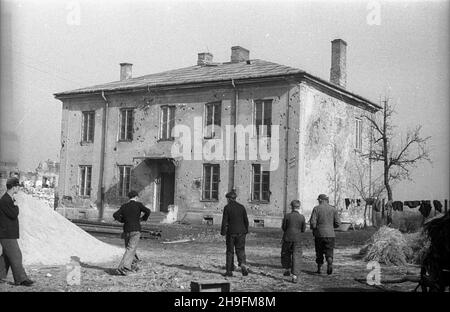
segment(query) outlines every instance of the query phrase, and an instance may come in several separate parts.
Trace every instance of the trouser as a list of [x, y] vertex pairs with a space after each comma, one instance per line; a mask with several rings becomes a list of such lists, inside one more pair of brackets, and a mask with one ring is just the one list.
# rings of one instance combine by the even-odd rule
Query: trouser
[[[129, 234], [131, 233], [123, 232], [121, 236], [122, 239], [124, 239], [125, 247], [126, 249], [129, 244], [131, 235]], [[141, 260], [138, 255], [136, 250], [134, 258], [132, 262], [133, 266], [134, 265], [141, 261]]]
[[246, 266], [245, 243], [246, 234], [226, 234], [226, 272], [230, 272], [234, 270], [234, 250], [236, 253], [239, 266]]
[[24, 269], [22, 262], [22, 255], [17, 239], [0, 239], [0, 243], [2, 247], [2, 254], [0, 257], [0, 279], [6, 279], [10, 267], [11, 268], [15, 284], [19, 284], [28, 279], [28, 277]]
[[324, 262], [324, 254], [327, 261], [332, 263], [333, 259], [333, 255], [335, 244], [335, 238], [333, 237], [315, 237], [315, 245], [316, 259], [316, 263], [321, 266]]
[[298, 276], [300, 272], [302, 253], [302, 248], [300, 242], [291, 242], [283, 241], [281, 252], [281, 261], [283, 268], [287, 270], [291, 270], [291, 274]]
[[122, 259], [119, 265], [119, 269], [125, 269], [131, 271], [136, 266], [137, 260], [136, 253], [141, 233], [138, 231], [135, 231], [131, 232], [125, 232], [123, 235], [125, 242], [125, 247], [126, 249]]

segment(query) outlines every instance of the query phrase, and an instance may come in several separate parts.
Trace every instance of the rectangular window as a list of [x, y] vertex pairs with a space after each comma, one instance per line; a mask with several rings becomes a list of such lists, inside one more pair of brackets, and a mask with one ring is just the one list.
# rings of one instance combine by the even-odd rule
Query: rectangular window
[[80, 166], [80, 180], [79, 195], [82, 196], [90, 196], [91, 194], [91, 188], [92, 170], [92, 166]]
[[218, 194], [220, 175], [220, 166], [217, 164], [204, 164], [203, 171], [203, 200], [218, 200]]
[[359, 150], [360, 152], [362, 149], [362, 120], [357, 118], [356, 120], [355, 118], [355, 149]]
[[216, 133], [219, 129], [217, 128], [221, 126], [221, 102], [216, 102], [212, 103], [208, 103], [205, 105], [206, 111], [206, 127], [205, 138], [212, 138], [217, 137], [221, 134], [220, 133]]
[[131, 186], [131, 170], [132, 166], [118, 166], [119, 170], [119, 196], [126, 197], [128, 194], [130, 190]]
[[95, 117], [95, 112], [93, 111], [85, 111], [84, 113], [83, 111], [82, 122], [82, 142], [87, 142], [92, 143], [94, 140]]
[[272, 100], [255, 100], [255, 124], [258, 138], [260, 136], [264, 136], [271, 137], [272, 113]]
[[120, 114], [120, 129], [119, 140], [122, 141], [132, 141], [133, 139], [133, 133], [134, 113], [134, 109], [128, 109], [121, 109]]
[[268, 202], [270, 199], [270, 171], [262, 171], [262, 166], [259, 164], [252, 164], [253, 169], [252, 192], [252, 200], [257, 201], [264, 201]]
[[161, 106], [161, 110], [160, 131], [160, 139], [163, 140], [169, 140], [173, 139], [172, 132], [172, 130], [175, 124], [175, 106]]

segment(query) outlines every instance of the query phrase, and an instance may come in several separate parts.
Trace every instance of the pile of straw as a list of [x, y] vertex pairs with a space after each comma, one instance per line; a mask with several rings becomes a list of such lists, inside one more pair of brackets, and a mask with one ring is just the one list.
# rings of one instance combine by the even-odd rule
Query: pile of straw
[[376, 232], [365, 246], [361, 249], [360, 254], [364, 256], [364, 261], [377, 261], [384, 264], [391, 265], [402, 265], [407, 264], [408, 260], [412, 257], [413, 252], [411, 247], [408, 245], [408, 241], [405, 237], [399, 230], [383, 226]]

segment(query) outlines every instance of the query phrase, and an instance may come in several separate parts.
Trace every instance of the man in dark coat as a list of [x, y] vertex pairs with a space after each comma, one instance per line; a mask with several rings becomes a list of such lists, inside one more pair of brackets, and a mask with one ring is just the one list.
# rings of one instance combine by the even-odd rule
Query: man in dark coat
[[120, 209], [113, 214], [114, 219], [124, 224], [122, 237], [124, 238], [126, 250], [117, 270], [118, 274], [122, 275], [126, 275], [137, 270], [137, 264], [138, 260], [136, 253], [141, 233], [140, 234], [141, 228], [140, 221], [147, 221], [151, 213], [149, 209], [145, 207], [142, 203], [138, 201], [138, 193], [132, 190], [128, 193], [129, 201], [121, 206]]
[[29, 279], [24, 269], [22, 262], [22, 254], [18, 243], [19, 235], [19, 222], [18, 217], [19, 213], [19, 209], [15, 202], [14, 196], [19, 190], [19, 180], [14, 177], [8, 179], [6, 185], [7, 191], [0, 200], [0, 244], [2, 248], [2, 254], [0, 257], [0, 283], [6, 279], [10, 267], [11, 267], [15, 284], [25, 286], [31, 286], [34, 282]]
[[229, 203], [224, 208], [222, 220], [221, 233], [222, 236], [226, 236], [226, 272], [223, 276], [233, 276], [234, 264], [234, 249], [236, 252], [239, 267], [241, 267], [242, 276], [248, 276], [248, 270], [246, 265], [245, 244], [246, 235], [248, 231], [249, 224], [246, 210], [244, 206], [235, 201], [237, 196], [233, 190], [225, 195]]
[[300, 212], [300, 208], [301, 204], [299, 200], [293, 200], [291, 203], [292, 212], [285, 215], [282, 224], [282, 229], [284, 232], [282, 241], [281, 258], [282, 265], [285, 270], [284, 276], [290, 276], [292, 272], [292, 282], [297, 283], [300, 270], [300, 263], [302, 255], [302, 250], [300, 242], [301, 240], [300, 233], [305, 232], [306, 225], [305, 218]]
[[325, 256], [327, 263], [327, 274], [332, 274], [333, 255], [335, 243], [335, 235], [334, 228], [340, 227], [340, 219], [337, 210], [332, 206], [328, 204], [328, 197], [321, 193], [318, 198], [319, 205], [314, 207], [310, 219], [310, 226], [313, 231], [313, 234], [315, 238], [315, 245], [317, 269], [317, 273], [321, 274], [321, 267], [324, 261], [323, 257]]

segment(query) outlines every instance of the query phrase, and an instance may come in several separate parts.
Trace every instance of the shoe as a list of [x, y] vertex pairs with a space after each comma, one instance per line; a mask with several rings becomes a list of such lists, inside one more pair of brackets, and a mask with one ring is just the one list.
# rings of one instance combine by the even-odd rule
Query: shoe
[[297, 283], [298, 281], [298, 277], [296, 275], [292, 275], [292, 281], [291, 279], [292, 283]]
[[232, 277], [233, 275], [234, 274], [230, 271], [228, 271], [222, 275], [225, 277]]
[[120, 269], [117, 269], [116, 271], [117, 275], [126, 276], [127, 276], [127, 274], [124, 270]]
[[249, 273], [247, 268], [246, 267], [242, 267], [241, 269], [243, 277], [244, 276], [248, 276]]
[[332, 264], [328, 264], [327, 269], [327, 274], [330, 275], [331, 275], [333, 271]]
[[285, 276], [291, 276], [291, 274], [290, 270], [284, 270], [286, 271], [282, 274]]
[[19, 285], [29, 287], [33, 285], [34, 283], [34, 281], [30, 280], [24, 280], [26, 281], [22, 281]]
[[318, 265], [317, 268], [316, 274], [317, 272], [317, 274], [321, 274], [321, 265]]

